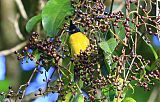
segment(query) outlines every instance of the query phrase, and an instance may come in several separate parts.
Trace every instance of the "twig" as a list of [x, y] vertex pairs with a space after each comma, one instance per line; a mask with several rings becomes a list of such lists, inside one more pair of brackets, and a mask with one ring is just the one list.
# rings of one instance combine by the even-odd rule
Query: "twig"
[[27, 43], [27, 41], [24, 42], [14, 47], [7, 50], [0, 51], [0, 56], [6, 55], [5, 56], [10, 54], [20, 49], [26, 45]]
[[28, 19], [28, 17], [23, 5], [22, 1], [20, 0], [15, 0], [16, 3], [19, 9], [21, 14], [24, 19]]
[[22, 40], [24, 40], [24, 38], [21, 32], [20, 33], [19, 23], [18, 25], [19, 14], [17, 14], [16, 19], [10, 19], [10, 20], [14, 25], [15, 30], [18, 37]]
[[114, 35], [116, 39], [120, 41], [124, 46], [129, 46], [127, 44], [120, 39], [118, 35], [117, 35], [110, 29], [108, 30]]
[[[122, 67], [124, 67], [126, 62], [125, 58], [126, 54], [126, 50], [124, 46], [122, 50], [122, 57], [121, 58], [123, 65], [124, 66], [118, 66], [117, 70], [117, 74], [121, 68]], [[123, 92], [122, 91], [124, 90], [120, 90], [118, 93], [118, 98], [117, 96], [116, 102], [119, 102], [119, 100]], [[127, 43], [128, 38], [126, 37], [125, 36], [125, 40], [124, 44], [128, 44]], [[126, 8], [126, 18], [128, 14], [128, 10]], [[116, 80], [117, 82], [119, 78], [119, 74], [118, 74]], [[128, 1], [124, 2], [127, 3], [127, 2]], [[125, 68], [124, 71], [125, 73]], [[126, 76], [128, 76], [127, 74]], [[129, 75], [129, 72], [128, 73]], [[125, 78], [125, 80], [126, 80], [126, 79]]]
[[[110, 10], [109, 14], [113, 13], [112, 12], [114, 0], [112, 0]], [[114, 33], [116, 33], [115, 29], [113, 25], [113, 21], [111, 21], [111, 25], [110, 25], [112, 28]]]
[[23, 99], [24, 98], [27, 86], [29, 85], [34, 75], [37, 70], [37, 68], [35, 68], [30, 77], [24, 90], [22, 96], [22, 101]]
[[110, 13], [109, 14], [113, 13], [112, 12], [114, 0], [112, 0], [110, 9]]
[[132, 59], [132, 61], [129, 68], [128, 67], [128, 71], [125, 77], [125, 82], [127, 80], [130, 70], [131, 70], [135, 60], [136, 56]]
[[[135, 45], [134, 47], [135, 51], [135, 55], [136, 53], [137, 44], [138, 38], [137, 39], [138, 35], [137, 32], [135, 35], [135, 41], [134, 45]], [[137, 14], [139, 10], [139, 2], [141, 1], [138, 1], [137, 10]], [[136, 25], [138, 24], [138, 15], [136, 18]], [[138, 31], [138, 28], [136, 26], [136, 32]]]
[[80, 93], [81, 95], [82, 93], [82, 92], [78, 84], [76, 82], [76, 85]]

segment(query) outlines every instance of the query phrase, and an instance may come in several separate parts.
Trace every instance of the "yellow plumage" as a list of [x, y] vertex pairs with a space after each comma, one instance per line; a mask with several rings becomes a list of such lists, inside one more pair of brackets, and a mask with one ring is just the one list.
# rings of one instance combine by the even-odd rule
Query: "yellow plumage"
[[87, 47], [88, 47], [90, 43], [88, 38], [83, 34], [81, 32], [77, 32], [75, 33], [70, 35], [69, 39], [70, 49], [71, 47], [71, 52], [72, 56], [75, 54], [79, 55], [80, 53], [80, 51], [85, 51]]

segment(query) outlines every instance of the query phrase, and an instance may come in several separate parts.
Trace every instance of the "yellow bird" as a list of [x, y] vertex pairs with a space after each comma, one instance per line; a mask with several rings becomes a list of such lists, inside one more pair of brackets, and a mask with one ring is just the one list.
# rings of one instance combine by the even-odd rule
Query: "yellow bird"
[[86, 49], [90, 44], [89, 40], [84, 34], [80, 32], [80, 29], [75, 26], [72, 22], [72, 21], [71, 19], [70, 24], [69, 33], [71, 34], [69, 38], [69, 42], [71, 50], [71, 54], [73, 57], [74, 54], [79, 55], [80, 53], [80, 51], [85, 51]]

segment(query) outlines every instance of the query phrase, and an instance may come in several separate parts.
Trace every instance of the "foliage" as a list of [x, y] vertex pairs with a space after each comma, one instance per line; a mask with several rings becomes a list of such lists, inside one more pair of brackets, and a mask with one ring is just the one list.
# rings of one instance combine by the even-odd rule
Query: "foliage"
[[[43, 29], [41, 30], [46, 32], [46, 37], [42, 39], [40, 38], [40, 34], [33, 32], [26, 47], [24, 47], [20, 53], [17, 53], [17, 59], [22, 60], [26, 58], [36, 61], [36, 67], [28, 82], [24, 85], [20, 87], [17, 93], [12, 92], [9, 98], [16, 97], [21, 97], [18, 99], [22, 100], [25, 96], [25, 88], [29, 85], [32, 78], [34, 74], [39, 73], [39, 67], [44, 67], [48, 72], [48, 68], [53, 67], [55, 68], [55, 70], [50, 78], [43, 79], [47, 83], [47, 87], [44, 89], [38, 89], [39, 93], [34, 96], [45, 95], [49, 93], [53, 92], [59, 93], [58, 101], [71, 102], [76, 102], [74, 101], [83, 102], [91, 101], [96, 102], [106, 101], [122, 102], [137, 102], [133, 98], [126, 96], [127, 92], [130, 88], [134, 92], [134, 87], [140, 86], [144, 88], [145, 91], [150, 90], [150, 85], [154, 85], [155, 81], [159, 81], [160, 75], [160, 71], [159, 66], [156, 65], [156, 62], [159, 62], [159, 57], [153, 46], [149, 42], [149, 36], [154, 35], [159, 35], [156, 33], [158, 24], [155, 19], [155, 16], [151, 15], [151, 10], [150, 6], [155, 4], [149, 0], [149, 5], [145, 4], [143, 0], [138, 0], [132, 1], [126, 0], [125, 4], [124, 11], [112, 12], [112, 8], [113, 4], [111, 4], [111, 8], [109, 13], [105, 12], [105, 7], [102, 1], [100, 0], [49, 0], [39, 15], [35, 16], [29, 20], [26, 26], [27, 31], [31, 32], [32, 30], [38, 22], [42, 22]], [[70, 51], [70, 47], [68, 43], [69, 31], [69, 23], [71, 19], [76, 26], [80, 28], [83, 33], [90, 39], [90, 44], [85, 51], [81, 51], [80, 55], [71, 56]], [[6, 96], [11, 93], [3, 93], [2, 95]], [[52, 80], [52, 77], [57, 77], [57, 80]], [[30, 48], [33, 52], [29, 52]], [[84, 91], [87, 95], [83, 95]], [[149, 53], [151, 56], [147, 57]]]

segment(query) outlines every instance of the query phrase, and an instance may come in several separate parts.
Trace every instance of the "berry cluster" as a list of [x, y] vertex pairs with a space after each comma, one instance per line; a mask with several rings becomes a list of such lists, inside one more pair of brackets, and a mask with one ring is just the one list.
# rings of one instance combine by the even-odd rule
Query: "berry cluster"
[[[138, 81], [136, 85], [141, 86], [143, 86], [145, 89], [150, 90], [149, 85], [153, 85], [152, 78], [150, 77], [145, 77], [151, 74], [146, 73], [147, 70], [145, 69], [148, 64], [150, 64], [150, 61], [146, 60], [140, 55], [139, 56], [136, 52], [136, 48], [138, 44], [137, 37], [137, 36], [141, 36], [148, 44], [149, 42], [146, 33], [154, 35], [157, 35], [156, 31], [159, 29], [153, 25], [158, 25], [158, 22], [156, 22], [155, 16], [150, 16], [151, 11], [152, 9], [148, 7], [154, 5], [156, 4], [152, 1], [149, 6], [147, 6], [143, 1], [133, 0], [135, 1], [130, 0], [126, 0], [126, 11], [125, 15], [122, 11], [116, 12], [109, 12], [109, 13], [104, 11], [105, 7], [102, 1], [100, 0], [92, 0], [94, 1], [88, 0], [80, 0], [79, 2], [73, 1], [72, 2], [72, 3], [75, 8], [75, 14], [72, 18], [76, 25], [80, 27], [84, 28], [84, 33], [90, 36], [92, 35], [98, 37], [100, 42], [102, 38], [106, 38], [106, 33], [110, 32], [114, 35], [115, 39], [121, 42], [121, 43], [126, 46], [122, 48], [118, 46], [117, 45], [116, 49], [121, 49], [122, 51], [121, 55], [119, 55], [113, 56], [113, 59], [107, 59], [111, 61], [113, 60], [110, 65], [117, 63], [116, 64], [112, 70], [111, 68], [111, 72], [108, 76], [109, 80], [111, 80], [113, 85], [115, 86], [114, 88], [118, 91], [117, 98], [118, 98], [122, 97], [120, 93], [128, 86], [128, 84], [135, 80]], [[124, 34], [119, 34], [123, 29], [125, 33], [125, 37], [120, 37]], [[102, 69], [102, 66], [100, 66], [100, 69]], [[133, 40], [134, 36], [136, 38]], [[121, 84], [119, 83], [120, 81], [121, 79]], [[98, 69], [98, 67], [95, 68]]]
[[63, 46], [62, 44], [61, 46], [61, 41], [58, 37], [56, 38], [48, 38], [50, 37], [46, 38], [48, 39], [42, 40], [38, 38], [39, 34], [35, 32], [33, 32], [29, 40], [29, 43], [23, 48], [21, 53], [17, 53], [16, 51], [16, 54], [18, 54], [17, 58], [18, 60], [22, 59], [23, 60], [25, 58], [30, 58], [28, 59], [33, 60], [36, 62], [37, 68], [38, 66], [48, 68], [48, 67], [52, 67], [52, 66], [56, 68], [58, 67], [59, 60], [66, 57], [66, 55], [64, 54], [66, 51]]
[[[16, 52], [18, 60], [22, 60], [25, 58], [33, 60], [36, 62], [35, 72], [44, 73], [39, 70], [39, 67], [44, 67], [46, 70], [51, 67], [55, 68], [55, 70], [50, 78], [43, 79], [43, 81], [47, 83], [47, 87], [44, 91], [41, 87], [35, 95], [45, 95], [51, 92], [53, 93], [55, 92], [59, 93], [59, 100], [65, 100], [66, 96], [70, 94], [74, 95], [81, 94], [83, 91], [87, 93], [88, 97], [84, 97], [86, 101], [92, 101], [96, 99], [105, 100], [106, 96], [103, 92], [105, 90], [114, 90], [114, 97], [118, 100], [124, 98], [123, 91], [127, 88], [133, 83], [137, 86], [145, 87], [145, 90], [150, 90], [150, 85], [154, 85], [153, 79], [160, 79], [160, 74], [159, 69], [149, 72], [146, 68], [150, 63], [150, 61], [145, 59], [140, 55], [136, 51], [138, 43], [138, 37], [142, 37], [144, 33], [155, 34], [156, 31], [151, 29], [158, 29], [151, 24], [158, 24], [154, 18], [155, 17], [149, 16], [150, 10], [145, 7], [143, 3], [138, 0], [126, 0], [126, 15], [122, 11], [116, 12], [105, 12], [105, 7], [102, 0], [78, 0], [79, 2], [75, 0], [71, 0], [72, 4], [75, 9], [75, 12], [73, 16], [69, 18], [73, 21], [90, 40], [90, 44], [85, 51], [81, 51], [79, 55], [71, 56], [68, 45], [66, 42], [67, 40], [69, 27], [66, 21], [65, 25], [64, 23], [63, 31], [58, 35], [54, 38], [47, 37], [43, 40], [39, 38], [39, 33], [33, 32], [31, 36], [27, 45], [22, 49], [21, 53]], [[117, 46], [112, 54], [105, 53], [98, 44], [111, 38], [115, 38], [117, 42]], [[15, 94], [23, 98], [25, 91], [20, 88], [20, 94]], [[52, 81], [52, 77], [57, 73], [58, 77], [57, 80]], [[97, 95], [98, 91], [102, 92], [101, 97]], [[24, 86], [28, 87], [30, 81]], [[144, 28], [145, 32], [141, 31], [142, 28]], [[120, 33], [124, 30], [124, 34]], [[135, 6], [135, 9], [131, 8]], [[107, 70], [107, 73], [103, 72]]]
[[75, 57], [73, 61], [74, 65], [75, 81], [80, 81], [78, 80], [82, 81], [83, 86], [82, 89], [86, 92], [87, 92], [89, 97], [90, 97], [91, 100], [94, 100], [95, 96], [97, 93], [97, 89], [100, 89], [105, 87], [108, 83], [108, 82], [104, 76], [102, 74], [100, 66], [100, 62], [98, 61], [104, 61], [101, 58], [101, 57], [98, 51], [99, 51], [97, 47], [96, 40], [90, 40], [91, 44], [90, 45], [86, 50], [87, 51], [82, 52], [81, 50], [80, 55], [77, 55], [76, 58]]

